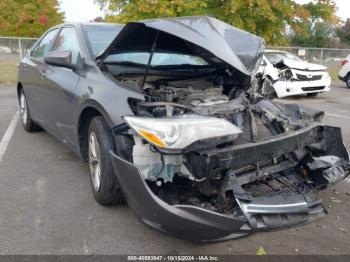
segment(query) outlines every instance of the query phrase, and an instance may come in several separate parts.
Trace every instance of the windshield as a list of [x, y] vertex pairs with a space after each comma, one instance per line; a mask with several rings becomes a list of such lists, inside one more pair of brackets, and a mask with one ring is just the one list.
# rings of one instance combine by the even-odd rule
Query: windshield
[[[198, 56], [185, 54], [171, 53], [167, 53], [155, 52], [152, 57], [151, 66], [172, 66], [170, 65], [178, 66], [183, 65], [204, 66], [209, 64], [202, 58]], [[127, 63], [143, 65], [147, 65], [148, 61], [150, 57], [150, 52], [129, 52], [125, 53], [113, 54], [107, 57], [105, 61], [107, 63]]]
[[297, 61], [303, 61], [302, 59], [295, 55], [291, 53], [285, 52], [265, 52], [264, 54], [266, 58], [267, 58], [270, 63], [274, 64], [284, 59], [289, 59]]
[[84, 28], [87, 35], [88, 40], [92, 50], [93, 54], [95, 57], [104, 51], [111, 43], [121, 30], [123, 26], [111, 25], [104, 25], [100, 24], [102, 25], [84, 25]]

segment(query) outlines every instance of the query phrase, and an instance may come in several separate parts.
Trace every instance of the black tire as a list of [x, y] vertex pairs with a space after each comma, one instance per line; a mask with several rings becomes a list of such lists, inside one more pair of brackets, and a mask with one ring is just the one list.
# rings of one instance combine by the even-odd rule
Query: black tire
[[350, 73], [348, 73], [348, 75], [346, 77], [345, 82], [348, 88], [350, 88]]
[[23, 127], [27, 132], [33, 132], [40, 131], [41, 129], [41, 127], [35, 123], [31, 117], [30, 112], [26, 98], [23, 88], [22, 88], [19, 93], [19, 98], [18, 96], [20, 110], [20, 114]]
[[[93, 118], [90, 124], [88, 134], [88, 148], [89, 152], [88, 154], [90, 170], [90, 179], [93, 196], [98, 203], [104, 206], [116, 205], [124, 202], [124, 197], [120, 185], [114, 172], [110, 151], [110, 150], [114, 150], [114, 141], [110, 129], [101, 115]], [[99, 165], [99, 179], [96, 180], [98, 172], [96, 174], [97, 165]], [[90, 145], [92, 138], [95, 142], [95, 146]], [[92, 151], [95, 147], [95, 156]], [[96, 161], [95, 157], [100, 160]]]
[[313, 92], [315, 93], [308, 93], [307, 96], [310, 97], [315, 97], [320, 93], [316, 92]]

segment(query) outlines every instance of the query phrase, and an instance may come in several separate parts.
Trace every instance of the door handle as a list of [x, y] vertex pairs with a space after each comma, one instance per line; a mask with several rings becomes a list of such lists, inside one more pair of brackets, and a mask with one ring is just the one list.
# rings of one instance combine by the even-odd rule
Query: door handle
[[43, 71], [41, 72], [40, 73], [41, 78], [46, 78], [46, 71]]
[[22, 65], [19, 63], [17, 65], [17, 69], [20, 69], [21, 67], [22, 66], [22, 70], [25, 71], [27, 70], [27, 65], [23, 63]]

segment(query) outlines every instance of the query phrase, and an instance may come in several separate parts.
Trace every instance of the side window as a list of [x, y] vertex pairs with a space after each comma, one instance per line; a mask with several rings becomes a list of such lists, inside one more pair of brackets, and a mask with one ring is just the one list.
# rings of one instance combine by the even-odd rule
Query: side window
[[35, 48], [32, 53], [31, 56], [38, 59], [42, 60], [46, 54], [47, 54], [54, 40], [54, 38], [58, 30], [59, 29], [55, 29], [53, 30], [48, 32], [40, 42]]
[[61, 30], [53, 46], [52, 51], [71, 51], [72, 53], [71, 63], [73, 64], [77, 64], [78, 62], [78, 58], [80, 53], [79, 50], [79, 46], [77, 37], [75, 29], [74, 29], [70, 27], [66, 27]]

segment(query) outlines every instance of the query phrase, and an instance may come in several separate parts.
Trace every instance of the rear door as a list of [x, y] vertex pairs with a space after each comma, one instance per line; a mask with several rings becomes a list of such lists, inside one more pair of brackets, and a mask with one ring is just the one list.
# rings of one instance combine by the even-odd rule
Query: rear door
[[[78, 83], [80, 79], [80, 73], [71, 69], [48, 65], [45, 73], [46, 89], [47, 89], [45, 101], [46, 122], [53, 133], [67, 143], [74, 146], [76, 142], [74, 139], [75, 135], [74, 122], [74, 117], [77, 103], [77, 99], [75, 94]], [[76, 30], [75, 27], [65, 26], [60, 31], [52, 47], [51, 51], [71, 51], [72, 55], [71, 60], [71, 64], [76, 64], [81, 63], [81, 53]]]
[[30, 54], [29, 57], [25, 58], [21, 64], [20, 67], [24, 89], [27, 100], [29, 106], [31, 117], [39, 122], [43, 122], [45, 118], [45, 112], [43, 109], [45, 106], [45, 101], [42, 99], [47, 95], [43, 94], [46, 92], [44, 75], [43, 74], [48, 66], [44, 63], [43, 58], [51, 48], [57, 34], [59, 30], [57, 28], [47, 32], [39, 41]]

